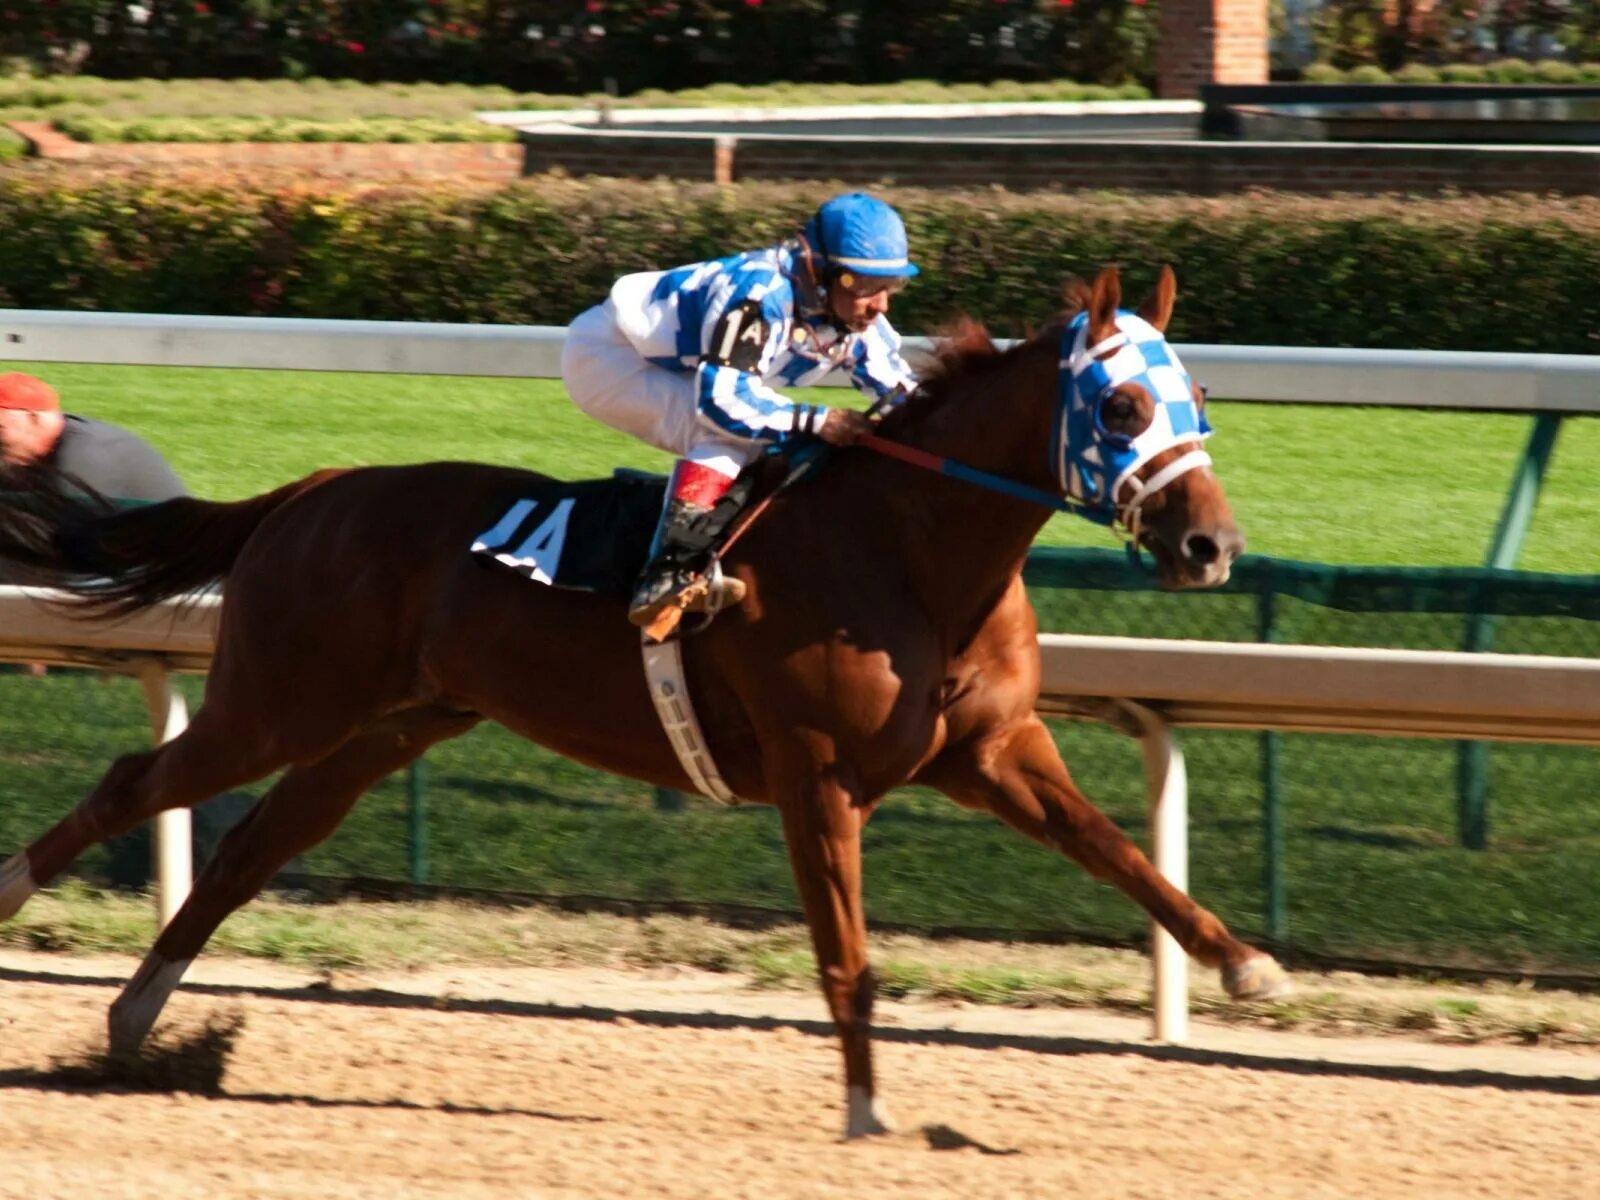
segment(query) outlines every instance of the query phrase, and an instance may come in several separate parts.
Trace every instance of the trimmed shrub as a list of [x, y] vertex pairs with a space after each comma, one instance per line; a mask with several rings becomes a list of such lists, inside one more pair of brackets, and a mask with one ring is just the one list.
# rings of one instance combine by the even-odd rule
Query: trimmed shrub
[[1392, 74], [1373, 64], [1365, 64], [1344, 69], [1326, 62], [1312, 63], [1301, 72], [1301, 80], [1312, 83], [1383, 83], [1396, 82], [1417, 84], [1436, 83], [1476, 84], [1495, 83], [1542, 83], [1560, 85], [1600, 85], [1600, 62], [1573, 63], [1551, 60], [1532, 63], [1517, 59], [1504, 59], [1491, 63], [1448, 63], [1436, 67], [1415, 63], [1407, 65]]
[[1347, 82], [1358, 84], [1385, 84], [1393, 81], [1387, 72], [1374, 65], [1358, 66], [1347, 72], [1345, 77]]
[[1505, 59], [1488, 63], [1486, 69], [1489, 80], [1496, 83], [1518, 84], [1530, 82], [1534, 77], [1534, 70], [1530, 64], [1521, 60]]
[[[836, 189], [825, 185], [696, 185], [541, 178], [490, 191], [414, 187], [344, 190], [332, 185], [273, 190], [231, 178], [209, 185], [175, 185], [113, 176], [87, 187], [26, 171], [0, 178], [0, 223], [7, 245], [3, 303], [23, 307], [449, 321], [563, 324], [626, 272], [676, 265], [771, 243], [794, 230], [815, 204]], [[899, 189], [885, 194], [902, 208], [924, 275], [896, 302], [896, 324], [907, 330], [931, 330], [962, 310], [986, 319], [998, 334], [1015, 335], [1051, 319], [1063, 280], [1120, 261], [1134, 294], [1148, 286], [1162, 261], [1176, 265], [1184, 298], [1173, 333], [1177, 341], [1600, 353], [1600, 198], [1465, 197], [1427, 200], [1256, 195], [1222, 200], [1099, 194], [954, 193]]]
[[1345, 81], [1345, 72], [1339, 68], [1327, 63], [1313, 63], [1306, 67], [1302, 73], [1303, 81], [1310, 83], [1339, 83]]
[[309, 121], [223, 117], [203, 118], [146, 117], [131, 121], [97, 117], [57, 117], [52, 123], [55, 129], [81, 142], [96, 143], [169, 142], [182, 143], [289, 142], [415, 143], [436, 142], [514, 142], [515, 130], [474, 121], [375, 119], [336, 121]]
[[1578, 64], [1554, 60], [1542, 60], [1533, 64], [1532, 73], [1536, 82], [1563, 85], [1583, 83], [1584, 73]]
[[1438, 69], [1426, 65], [1413, 63], [1408, 65], [1394, 74], [1393, 80], [1398, 83], [1424, 85], [1440, 83], [1442, 78], [1441, 73]]

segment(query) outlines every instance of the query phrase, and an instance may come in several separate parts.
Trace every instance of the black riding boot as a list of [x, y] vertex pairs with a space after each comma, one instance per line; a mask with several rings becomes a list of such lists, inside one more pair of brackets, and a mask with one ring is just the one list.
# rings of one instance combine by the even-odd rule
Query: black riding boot
[[[630, 601], [628, 619], [637, 626], [647, 626], [654, 622], [705, 569], [711, 553], [748, 496], [749, 486], [742, 481], [709, 508], [672, 496], [667, 499], [649, 554]], [[723, 577], [718, 571], [705, 594], [698, 597], [688, 606], [689, 611], [715, 611], [742, 598], [745, 586], [739, 580]]]
[[631, 598], [628, 616], [631, 623], [641, 626], [649, 625], [697, 576], [696, 566], [704, 550], [703, 538], [697, 534], [708, 511], [672, 497], [667, 502], [653, 539], [648, 560], [642, 571]]

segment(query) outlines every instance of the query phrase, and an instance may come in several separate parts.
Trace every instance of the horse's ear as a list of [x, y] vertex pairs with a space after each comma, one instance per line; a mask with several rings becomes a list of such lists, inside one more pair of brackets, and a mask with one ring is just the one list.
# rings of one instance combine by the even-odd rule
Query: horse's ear
[[1138, 315], [1159, 331], [1164, 333], [1170, 321], [1176, 293], [1176, 277], [1171, 265], [1163, 265], [1154, 288], [1138, 308]]
[[1109, 265], [1100, 271], [1091, 287], [1086, 307], [1089, 315], [1088, 345], [1093, 345], [1103, 340], [1115, 331], [1115, 317], [1121, 301], [1120, 279], [1117, 267]]
[[1081, 277], [1071, 277], [1064, 282], [1061, 289], [1062, 300], [1066, 311], [1073, 314], [1087, 310], [1090, 297], [1090, 287]]

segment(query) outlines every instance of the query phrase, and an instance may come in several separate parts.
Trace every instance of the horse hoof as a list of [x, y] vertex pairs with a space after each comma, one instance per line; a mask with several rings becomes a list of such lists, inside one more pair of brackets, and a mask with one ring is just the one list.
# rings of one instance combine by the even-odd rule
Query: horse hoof
[[112, 1057], [129, 1057], [137, 1055], [153, 1024], [154, 1015], [144, 1010], [148, 1007], [130, 1002], [125, 993], [116, 999], [109, 1008], [106, 1025], [108, 1050]]
[[1284, 968], [1268, 955], [1259, 954], [1238, 964], [1225, 967], [1222, 973], [1223, 984], [1230, 997], [1235, 1001], [1254, 1002], [1273, 1000], [1289, 995], [1293, 990], [1293, 984]]
[[0, 921], [6, 920], [16, 914], [37, 889], [32, 879], [26, 851], [16, 854], [0, 865]]
[[132, 1058], [138, 1056], [147, 1032], [140, 1029], [130, 1029], [120, 1026], [114, 1015], [108, 1025], [108, 1052], [111, 1058]]
[[863, 1088], [851, 1087], [849, 1091], [848, 1115], [845, 1136], [847, 1140], [870, 1136], [890, 1134], [896, 1132], [894, 1123], [882, 1101], [874, 1097]]

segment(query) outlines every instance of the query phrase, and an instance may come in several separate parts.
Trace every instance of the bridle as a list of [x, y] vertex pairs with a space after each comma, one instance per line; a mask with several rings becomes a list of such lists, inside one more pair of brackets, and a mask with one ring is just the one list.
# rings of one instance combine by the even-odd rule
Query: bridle
[[[1160, 332], [1132, 312], [1117, 313], [1117, 332], [1087, 347], [1088, 315], [1080, 314], [1063, 330], [1059, 363], [1059, 394], [1052, 434], [1051, 461], [1059, 491], [1051, 492], [872, 434], [860, 443], [876, 453], [1058, 511], [1071, 512], [1111, 529], [1126, 542], [1130, 557], [1137, 561], [1144, 503], [1178, 478], [1213, 461], [1199, 446], [1185, 452], [1144, 480], [1137, 470], [1164, 451], [1209, 437], [1213, 431], [1194, 395], [1191, 379]], [[1151, 424], [1132, 437], [1106, 429], [1102, 407], [1121, 385], [1137, 381], [1155, 402]]]
[[[1116, 331], [1090, 346], [1088, 314], [1081, 313], [1063, 330], [1059, 366], [1060, 391], [1052, 440], [1052, 469], [1062, 495], [1076, 502], [1075, 512], [1109, 528], [1137, 547], [1145, 502], [1188, 471], [1212, 465], [1211, 456], [1197, 445], [1144, 479], [1137, 471], [1163, 452], [1210, 437], [1212, 429], [1195, 397], [1191, 378], [1160, 331], [1135, 314], [1119, 310], [1115, 318]], [[1131, 436], [1106, 429], [1103, 409], [1118, 389], [1130, 383], [1138, 383], [1154, 402], [1151, 421], [1142, 432]]]
[[[1166, 449], [1211, 436], [1212, 430], [1193, 394], [1190, 379], [1161, 333], [1133, 313], [1117, 313], [1118, 332], [1091, 347], [1081, 346], [1087, 337], [1087, 315], [1081, 314], [1064, 329], [1059, 371], [1060, 388], [1051, 453], [1060, 492], [1051, 492], [871, 433], [858, 443], [874, 453], [1057, 511], [1074, 513], [1108, 527], [1124, 539], [1129, 559], [1140, 566], [1139, 545], [1143, 504], [1179, 477], [1213, 461], [1202, 449], [1189, 450], [1145, 480], [1136, 475], [1138, 468]], [[1123, 382], [1149, 376], [1154, 367], [1155, 378], [1142, 380], [1156, 402], [1156, 415], [1147, 429], [1133, 438], [1106, 429], [1101, 418], [1101, 406]], [[813, 442], [794, 451], [772, 450], [789, 458], [791, 470], [781, 484], [741, 517], [717, 553], [725, 554], [781, 491], [804, 478], [825, 454], [826, 446]], [[1163, 372], [1168, 367], [1183, 381], [1181, 397]], [[879, 420], [891, 407], [880, 401], [867, 415]], [[1114, 498], [1130, 485], [1133, 493], [1120, 505]], [[1127, 373], [1134, 365], [1130, 349], [1138, 355], [1139, 371]], [[1103, 482], [1107, 468], [1116, 469], [1109, 485]], [[1098, 464], [1098, 474], [1084, 468]]]

